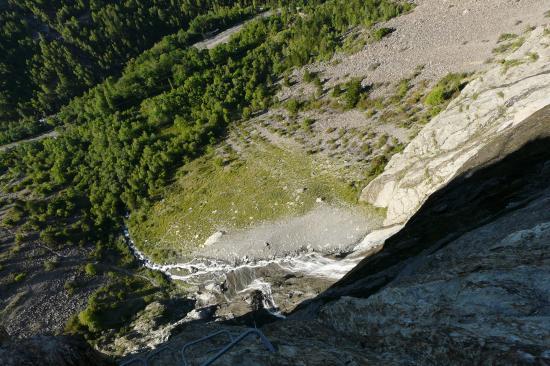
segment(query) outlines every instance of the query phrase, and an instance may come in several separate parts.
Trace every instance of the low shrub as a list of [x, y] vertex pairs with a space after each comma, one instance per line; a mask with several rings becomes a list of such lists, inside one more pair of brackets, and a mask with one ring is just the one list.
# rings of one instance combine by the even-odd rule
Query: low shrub
[[383, 28], [376, 29], [373, 33], [373, 38], [377, 41], [379, 41], [386, 36], [390, 34], [395, 30], [391, 28], [381, 27]]
[[85, 274], [89, 276], [93, 276], [97, 275], [97, 269], [95, 265], [91, 263], [89, 263], [84, 266], [84, 270]]
[[23, 272], [22, 272], [14, 275], [13, 280], [15, 282], [20, 282], [24, 280], [27, 276], [27, 273]]
[[43, 266], [45, 271], [50, 271], [56, 268], [59, 264], [59, 258], [56, 256], [52, 258], [45, 261], [44, 262]]
[[300, 110], [301, 106], [301, 102], [296, 99], [292, 98], [294, 99], [289, 99], [285, 104], [285, 108], [289, 113], [292, 117], [293, 116], [297, 115]]
[[464, 74], [459, 74], [451, 73], [446, 76], [439, 81], [434, 87], [426, 96], [424, 102], [427, 105], [433, 107], [437, 107], [442, 105], [447, 101], [451, 99], [463, 89], [465, 85], [463, 81], [466, 75]]

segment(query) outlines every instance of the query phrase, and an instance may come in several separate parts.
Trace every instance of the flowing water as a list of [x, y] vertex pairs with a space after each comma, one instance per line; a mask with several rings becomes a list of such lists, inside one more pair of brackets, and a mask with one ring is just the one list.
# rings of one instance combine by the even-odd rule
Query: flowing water
[[[132, 239], [126, 228], [124, 234], [131, 250], [135, 257], [147, 268], [163, 272], [172, 280], [184, 282], [202, 289], [201, 296], [205, 299], [204, 291], [223, 295], [229, 303], [235, 297], [241, 297], [245, 293], [256, 290], [261, 292], [263, 307], [274, 315], [282, 316], [275, 299], [277, 297], [285, 299], [289, 297], [288, 292], [303, 292], [306, 283], [314, 281], [321, 284], [321, 290], [329, 286], [341, 278], [355, 266], [364, 257], [360, 255], [350, 255], [344, 258], [327, 257], [314, 252], [266, 260], [262, 260], [234, 265], [230, 263], [219, 260], [204, 258], [196, 258], [188, 262], [167, 264], [158, 264], [153, 262], [138, 249]], [[274, 278], [280, 279], [297, 278], [292, 287], [278, 288], [275, 297], [272, 283]], [[220, 291], [222, 284], [224, 289]], [[305, 300], [302, 298], [295, 301]]]

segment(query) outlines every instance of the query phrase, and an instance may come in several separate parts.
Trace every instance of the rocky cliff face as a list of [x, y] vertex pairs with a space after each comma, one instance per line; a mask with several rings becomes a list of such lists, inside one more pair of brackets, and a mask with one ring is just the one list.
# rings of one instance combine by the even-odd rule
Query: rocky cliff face
[[[261, 343], [251, 340], [236, 348], [218, 361], [220, 365], [246, 364], [255, 365], [352, 365], [375, 364], [410, 365], [545, 365], [550, 363], [550, 181], [550, 116], [548, 50], [544, 45], [550, 41], [541, 30], [535, 30], [522, 48], [508, 58], [524, 60], [512, 69], [505, 62], [470, 84], [458, 99], [417, 137], [406, 151], [392, 161], [386, 172], [363, 191], [365, 199], [388, 208], [387, 223], [406, 222], [402, 229], [386, 241], [378, 252], [366, 258], [340, 281], [313, 300], [305, 302], [286, 320], [265, 325], [262, 329], [278, 350], [270, 354]], [[190, 340], [223, 328], [237, 333], [243, 329], [221, 325], [201, 326], [189, 324], [168, 345], [176, 349]], [[212, 344], [196, 347], [191, 357], [200, 361], [207, 360]], [[158, 356], [168, 365], [177, 363], [177, 356], [169, 350]], [[531, 56], [529, 52], [537, 52], [538, 58]]]
[[[380, 253], [365, 260], [341, 282], [324, 294], [326, 303], [318, 309], [321, 322], [345, 334], [364, 337], [371, 349], [379, 351], [395, 364], [543, 364], [550, 361], [549, 345], [550, 337], [550, 258], [548, 251], [550, 243], [550, 153], [547, 148], [550, 138], [533, 141], [498, 163], [472, 174], [455, 179], [451, 184], [431, 197], [400, 232], [388, 240]], [[534, 114], [549, 128], [550, 116], [548, 107], [544, 113]]]
[[90, 345], [83, 339], [70, 336], [38, 336], [22, 340], [11, 338], [4, 332], [0, 328], [0, 364], [4, 366], [48, 366], [52, 365], [61, 366], [85, 366], [89, 365], [102, 366], [113, 365], [113, 363], [108, 361], [98, 352], [92, 349]]
[[[306, 303], [286, 320], [265, 325], [261, 329], [278, 350], [272, 354], [259, 342], [249, 339], [218, 360], [218, 365], [361, 365], [368, 364], [415, 365], [544, 365], [550, 363], [550, 281], [550, 185], [550, 151], [547, 147], [550, 142], [549, 136], [528, 143], [500, 161], [454, 179], [443, 189], [432, 195], [399, 233], [387, 240], [382, 250], [363, 261], [341, 281], [312, 301]], [[156, 357], [162, 365], [177, 365], [178, 351], [185, 343], [223, 328], [238, 335], [244, 328], [216, 324], [186, 324]], [[228, 341], [222, 338], [194, 347], [188, 354], [189, 361], [203, 362], [213, 355], [212, 351]], [[550, 106], [526, 120], [525, 126], [550, 126]]]
[[[455, 102], [426, 128], [401, 155], [392, 160], [386, 172], [365, 189], [364, 198], [388, 209], [387, 224], [406, 222], [400, 230], [336, 284], [312, 300], [304, 302], [285, 320], [267, 324], [261, 328], [277, 350], [269, 353], [262, 344], [250, 338], [216, 361], [218, 365], [354, 365], [376, 364], [407, 365], [550, 365], [550, 207], [550, 76], [548, 38], [542, 30], [534, 30], [525, 45], [491, 71], [472, 82]], [[164, 366], [181, 364], [181, 349], [184, 344], [222, 329], [237, 335], [245, 330], [242, 326], [194, 321], [175, 326], [171, 339], [148, 356]], [[190, 348], [187, 359], [199, 364], [209, 359], [228, 339], [218, 337]], [[41, 347], [23, 344], [42, 360], [75, 353], [64, 348], [70, 341], [49, 347], [51, 340], [42, 338]], [[13, 364], [13, 352], [24, 354], [20, 347], [1, 345], [0, 363]], [[93, 360], [96, 355], [82, 348], [83, 359]]]
[[[550, 38], [542, 27], [532, 31], [522, 46], [514, 52], [498, 62], [496, 67], [469, 83], [460, 96], [443, 112], [431, 121], [407, 147], [402, 153], [393, 156], [383, 174], [371, 182], [362, 192], [361, 199], [376, 206], [387, 208], [386, 226], [406, 222], [430, 195], [458, 176], [474, 167], [480, 167], [505, 156], [536, 136], [539, 131], [526, 131], [524, 124], [528, 116], [550, 103], [550, 49], [548, 45]], [[494, 140], [506, 133], [515, 138], [510, 142], [504, 142], [497, 146]]]

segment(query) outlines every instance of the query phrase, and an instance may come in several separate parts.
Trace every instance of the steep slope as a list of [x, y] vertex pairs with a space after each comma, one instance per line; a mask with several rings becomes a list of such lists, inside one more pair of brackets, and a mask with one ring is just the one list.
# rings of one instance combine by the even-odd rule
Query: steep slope
[[[399, 232], [386, 240], [376, 253], [365, 259], [339, 282], [313, 300], [306, 301], [286, 320], [265, 325], [261, 328], [277, 349], [277, 353], [270, 353], [258, 342], [245, 342], [224, 356], [217, 364], [279, 365], [284, 364], [317, 365], [359, 365], [363, 364], [428, 365], [500, 364], [513, 365], [545, 364], [550, 361], [548, 346], [550, 338], [550, 256], [550, 186], [550, 104], [545, 93], [538, 92], [547, 88], [547, 66], [528, 54], [540, 51], [540, 58], [547, 60], [545, 31], [535, 30], [525, 45], [531, 45], [506, 59], [528, 55], [515, 69], [504, 69], [506, 61], [471, 83], [454, 103], [433, 122], [441, 127], [426, 126], [434, 141], [443, 140], [463, 120], [476, 108], [485, 111], [461, 128], [472, 132], [461, 140], [461, 146], [471, 147], [453, 151], [455, 160], [464, 161], [455, 171], [427, 193], [419, 208], [413, 207], [407, 222]], [[220, 329], [224, 329], [237, 333], [244, 329], [223, 325], [197, 326], [189, 324], [181, 327], [182, 332], [167, 344], [175, 350], [187, 342]], [[438, 145], [436, 150], [428, 151], [431, 161], [446, 161], [449, 151]], [[196, 360], [207, 361], [212, 345], [198, 345], [193, 354]], [[517, 78], [495, 91], [493, 82], [507, 73]], [[174, 356], [167, 347], [161, 357], [167, 365]], [[414, 148], [427, 139], [423, 131], [412, 143]], [[459, 110], [458, 103], [471, 100], [470, 109]], [[506, 105], [507, 111], [499, 113], [500, 105]], [[485, 103], [473, 103], [481, 98]], [[470, 95], [479, 92], [475, 99]]]
[[[338, 284], [324, 295], [338, 300], [320, 308], [320, 320], [345, 334], [364, 337], [370, 348], [385, 352], [393, 364], [495, 364], [528, 364], [549, 362], [548, 343], [550, 335], [550, 285], [550, 258], [547, 253], [550, 246], [550, 156], [547, 146], [550, 141], [546, 132], [546, 137], [533, 141], [499, 162], [468, 176], [461, 176], [431, 197], [398, 234], [388, 240], [380, 253], [363, 261]], [[544, 126], [547, 132], [550, 125], [550, 107], [531, 117], [532, 122]]]
[[[448, 109], [431, 121], [405, 149], [402, 153], [395, 155], [390, 161], [383, 174], [370, 183], [362, 192], [362, 200], [387, 209], [386, 226], [405, 222], [431, 194], [454, 178], [473, 167], [479, 167], [509, 153], [537, 135], [538, 130], [533, 133], [525, 128], [526, 117], [550, 103], [550, 65], [547, 60], [550, 54], [548, 33], [542, 27], [532, 32], [523, 45], [510, 55], [498, 62], [502, 65], [494, 68], [468, 85], [463, 91], [461, 97], [452, 102]], [[497, 147], [494, 140], [503, 134], [514, 136], [513, 140]], [[496, 148], [481, 150], [492, 145]]]
[[[526, 144], [500, 161], [459, 177], [430, 197], [399, 233], [388, 240], [380, 252], [366, 259], [341, 281], [316, 299], [307, 303], [287, 320], [266, 325], [261, 329], [277, 349], [275, 353], [268, 352], [262, 344], [251, 339], [242, 343], [216, 362], [220, 365], [277, 365], [286, 364], [309, 365], [361, 365], [365, 364], [428, 365], [500, 364], [509, 365], [545, 364], [549, 362], [548, 343], [550, 336], [550, 285], [550, 259], [548, 252], [550, 245], [550, 152], [547, 148], [550, 138], [542, 129], [550, 125], [550, 106], [528, 118], [525, 125], [541, 131], [541, 137]], [[187, 342], [222, 329], [238, 334], [244, 329], [223, 325], [186, 324], [157, 356], [164, 365], [177, 364], [177, 351]], [[227, 342], [218, 338], [212, 343], [199, 344], [187, 355], [194, 361], [204, 361], [212, 356], [211, 350]]]
[[23, 365], [44, 366], [52, 365], [61, 366], [84, 366], [88, 365], [101, 366], [113, 365], [97, 351], [96, 351], [81, 338], [66, 336], [55, 337], [51, 336], [37, 336], [23, 340], [6, 338], [2, 337], [2, 330], [0, 327], [0, 361], [3, 366], [19, 366]]

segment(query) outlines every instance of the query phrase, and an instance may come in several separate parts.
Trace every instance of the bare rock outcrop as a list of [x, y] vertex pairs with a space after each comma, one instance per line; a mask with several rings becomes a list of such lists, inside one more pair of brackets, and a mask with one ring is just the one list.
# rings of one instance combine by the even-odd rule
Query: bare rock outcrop
[[[253, 337], [236, 346], [216, 362], [220, 365], [449, 365], [545, 365], [550, 362], [550, 304], [550, 255], [550, 186], [550, 136], [528, 143], [497, 162], [456, 178], [429, 198], [400, 231], [388, 239], [381, 250], [364, 260], [332, 288], [302, 306], [285, 320], [264, 325], [261, 329], [277, 350], [273, 353]], [[245, 329], [217, 322], [208, 324], [185, 324], [178, 335], [149, 356], [157, 357], [161, 365], [180, 365], [179, 351], [185, 343], [223, 329], [237, 335]], [[229, 342], [226, 336], [193, 347], [186, 355], [194, 362], [206, 362], [221, 347]], [[533, 133], [550, 122], [550, 106], [528, 117], [524, 126]], [[505, 133], [497, 142], [510, 140]]]
[[71, 336], [38, 336], [21, 340], [15, 339], [5, 342], [0, 345], [0, 364], [4, 366], [85, 366], [89, 365], [100, 366], [114, 365], [91, 347], [84, 339]]
[[[459, 101], [454, 103], [420, 135], [404, 154], [392, 161], [388, 170], [365, 191], [377, 194], [372, 199], [387, 200], [391, 220], [407, 222], [371, 255], [365, 258], [340, 281], [313, 299], [303, 302], [284, 320], [263, 325], [262, 330], [276, 349], [275, 353], [268, 352], [262, 343], [251, 339], [238, 345], [216, 362], [221, 365], [362, 365], [366, 364], [417, 365], [550, 365], [550, 250], [550, 92], [550, 67], [547, 63], [550, 52], [541, 45], [550, 40], [536, 29], [523, 47], [513, 57], [530, 57], [525, 63], [508, 70], [499, 67], [468, 86]], [[178, 351], [185, 343], [221, 329], [237, 334], [245, 329], [217, 322], [209, 324], [184, 324], [181, 333], [169, 340], [156, 355], [167, 365], [178, 365]], [[214, 355], [212, 351], [229, 342], [226, 338], [198, 346], [188, 356], [195, 361], [204, 362]], [[408, 206], [393, 201], [413, 191]], [[524, 54], [536, 49], [543, 62]], [[514, 79], [497, 82], [505, 74]]]
[[[348, 336], [363, 337], [370, 349], [384, 355], [389, 363], [397, 365], [436, 365], [492, 364], [515, 365], [546, 364], [550, 363], [550, 308], [548, 300], [550, 296], [550, 251], [550, 152], [548, 148], [550, 137], [530, 142], [505, 158], [473, 173], [460, 176], [430, 197], [397, 234], [388, 239], [380, 252], [364, 260], [342, 280], [319, 298], [317, 317], [323, 324]], [[532, 128], [540, 123], [550, 124], [549, 106], [527, 119], [525, 126]]]
[[[550, 103], [550, 49], [548, 45], [550, 39], [543, 28], [537, 28], [530, 33], [522, 46], [499, 63], [491, 70], [469, 83], [462, 92], [460, 97], [454, 100], [447, 109], [432, 120], [406, 148], [403, 152], [392, 157], [383, 174], [371, 182], [362, 192], [361, 199], [379, 207], [387, 208], [387, 215], [384, 224], [389, 225], [406, 222], [430, 195], [464, 172], [481, 167], [489, 163], [500, 159], [534, 138], [540, 136], [540, 131], [526, 131], [524, 125], [527, 117]], [[494, 144], [495, 139], [504, 134], [509, 134], [512, 140]]]

